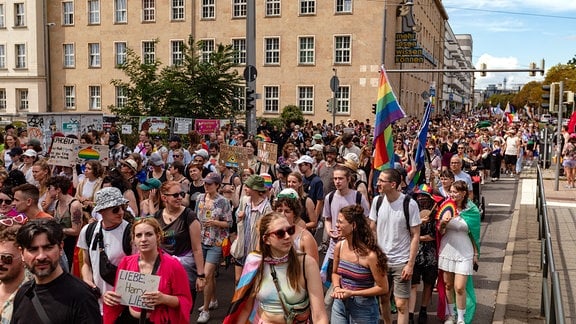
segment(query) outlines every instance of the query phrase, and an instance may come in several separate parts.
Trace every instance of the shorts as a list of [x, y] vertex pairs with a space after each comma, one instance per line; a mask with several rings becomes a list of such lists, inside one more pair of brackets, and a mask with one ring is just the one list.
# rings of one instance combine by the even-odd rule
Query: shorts
[[515, 165], [517, 161], [517, 156], [515, 155], [506, 155], [504, 156], [505, 164], [510, 165]]
[[411, 280], [402, 280], [401, 276], [403, 268], [405, 267], [407, 263], [403, 264], [392, 266], [388, 266], [388, 280], [390, 288], [393, 284], [394, 295], [396, 298], [407, 299], [410, 297], [411, 285]]
[[566, 168], [576, 168], [576, 160], [564, 159], [562, 163], [562, 166]]
[[411, 281], [412, 285], [418, 285], [422, 280], [425, 284], [434, 285], [438, 276], [438, 266], [416, 266], [415, 264], [413, 271], [412, 279]]
[[222, 248], [219, 246], [211, 246], [202, 244], [202, 248], [204, 260], [207, 263], [214, 264], [218, 265], [220, 262], [220, 258], [222, 254]]

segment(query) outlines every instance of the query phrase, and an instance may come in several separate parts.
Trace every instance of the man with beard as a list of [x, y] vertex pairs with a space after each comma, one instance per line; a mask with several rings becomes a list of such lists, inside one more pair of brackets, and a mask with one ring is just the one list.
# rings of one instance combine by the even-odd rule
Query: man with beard
[[[17, 291], [25, 281], [25, 274], [24, 267], [20, 253], [16, 244], [16, 233], [20, 226], [19, 222], [24, 222], [25, 218], [21, 216], [13, 218], [1, 218], [0, 222], [4, 225], [0, 225], [0, 305], [4, 305], [0, 313], [1, 318], [0, 323], [9, 323], [12, 317], [13, 309], [13, 302]], [[9, 226], [6, 224], [12, 224]]]
[[77, 278], [63, 271], [59, 263], [60, 256], [63, 252], [63, 236], [62, 227], [52, 219], [30, 221], [21, 227], [16, 234], [16, 241], [20, 249], [22, 259], [26, 268], [33, 274], [34, 280], [25, 283], [18, 291], [14, 299], [12, 323], [101, 323], [102, 319], [95, 294], [87, 285]]

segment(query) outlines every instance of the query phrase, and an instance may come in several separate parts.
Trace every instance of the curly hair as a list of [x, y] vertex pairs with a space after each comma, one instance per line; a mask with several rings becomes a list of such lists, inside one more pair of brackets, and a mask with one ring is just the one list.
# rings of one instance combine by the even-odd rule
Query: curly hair
[[372, 251], [376, 253], [378, 267], [382, 275], [386, 275], [387, 271], [387, 258], [378, 245], [375, 237], [364, 215], [364, 208], [360, 205], [350, 205], [341, 209], [340, 212], [348, 223], [356, 225], [352, 233], [352, 237], [351, 248], [361, 256], [366, 256]]
[[293, 212], [294, 216], [294, 223], [296, 223], [299, 218], [301, 218], [302, 213], [304, 209], [302, 205], [301, 200], [298, 198], [295, 199], [286, 197], [281, 197], [283, 198], [277, 198], [277, 199], [274, 204], [274, 209], [276, 209], [281, 206], [285, 206], [287, 207]]

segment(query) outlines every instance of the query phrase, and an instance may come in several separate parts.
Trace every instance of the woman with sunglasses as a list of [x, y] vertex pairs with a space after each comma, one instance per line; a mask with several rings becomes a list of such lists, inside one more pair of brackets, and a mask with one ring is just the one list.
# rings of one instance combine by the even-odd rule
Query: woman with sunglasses
[[[323, 292], [318, 264], [314, 259], [304, 254], [298, 253], [294, 247], [291, 236], [295, 231], [295, 225], [290, 225], [287, 219], [278, 213], [268, 213], [261, 218], [259, 228], [256, 233], [260, 252], [252, 252], [247, 258], [241, 281], [236, 291], [228, 314], [223, 323], [246, 323], [251, 314], [254, 304], [258, 303], [253, 323], [287, 324], [287, 318], [285, 308], [292, 306], [300, 310], [293, 323], [308, 323], [311, 318], [314, 324], [328, 324], [328, 319], [325, 310]], [[253, 284], [253, 288], [244, 294], [243, 286], [246, 282]]]
[[[129, 314], [125, 313], [119, 318], [127, 306], [120, 304], [121, 296], [114, 290], [106, 291], [103, 296], [104, 308], [103, 324], [111, 324], [119, 322], [126, 323], [134, 322], [157, 323], [188, 323], [193, 301], [190, 292], [190, 288], [186, 276], [186, 272], [178, 260], [159, 249], [159, 245], [163, 238], [163, 232], [157, 221], [153, 218], [143, 218], [135, 221], [132, 227], [132, 242], [136, 246], [138, 253], [123, 258], [118, 266], [118, 270], [124, 270], [160, 276], [159, 290], [145, 292], [142, 296], [143, 302], [155, 309], [144, 311], [136, 307], [128, 307]], [[147, 321], [137, 321], [142, 316], [146, 316]]]
[[165, 235], [164, 241], [160, 245], [165, 252], [177, 258], [184, 267], [188, 275], [190, 286], [192, 292], [193, 300], [196, 300], [197, 291], [202, 291], [205, 285], [204, 262], [201, 243], [201, 225], [194, 211], [182, 205], [182, 201], [186, 194], [181, 189], [180, 184], [174, 181], [166, 181], [160, 188], [162, 204], [162, 209], [155, 213], [154, 217], [159, 223]]
[[290, 225], [296, 225], [295, 233], [292, 235], [295, 247], [297, 251], [305, 253], [315, 259], [318, 264], [319, 262], [318, 246], [314, 238], [310, 232], [306, 230], [306, 224], [300, 216], [303, 209], [297, 192], [291, 188], [286, 188], [279, 193], [276, 197], [276, 200], [274, 204], [274, 208], [276, 212], [284, 215], [288, 221]]
[[0, 215], [6, 216], [9, 217], [13, 217], [18, 215], [18, 212], [12, 207], [13, 195], [12, 188], [10, 187], [2, 187], [0, 190]]

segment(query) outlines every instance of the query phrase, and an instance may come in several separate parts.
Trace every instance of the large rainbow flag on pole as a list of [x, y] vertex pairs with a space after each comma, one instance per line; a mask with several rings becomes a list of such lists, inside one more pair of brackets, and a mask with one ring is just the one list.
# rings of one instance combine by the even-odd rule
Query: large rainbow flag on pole
[[374, 169], [382, 170], [393, 167], [394, 145], [392, 130], [392, 123], [407, 116], [400, 106], [394, 93], [388, 81], [387, 75], [383, 65], [381, 68], [380, 75], [374, 132]]

